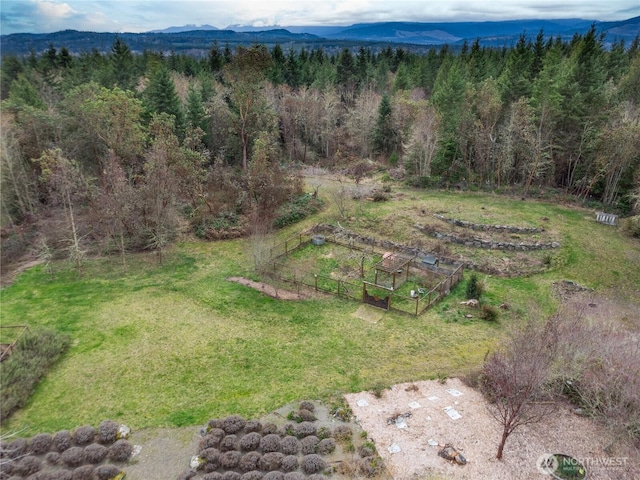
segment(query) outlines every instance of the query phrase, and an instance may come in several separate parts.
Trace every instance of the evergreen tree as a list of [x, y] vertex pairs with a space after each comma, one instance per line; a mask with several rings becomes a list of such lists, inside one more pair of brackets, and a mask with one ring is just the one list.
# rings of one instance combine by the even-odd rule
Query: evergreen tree
[[531, 68], [531, 78], [535, 79], [542, 69], [543, 67], [544, 60], [547, 50], [547, 46], [544, 40], [544, 33], [542, 28], [536, 37], [536, 40], [533, 46], [533, 56]]
[[607, 69], [607, 76], [615, 83], [617, 83], [622, 75], [628, 70], [629, 64], [629, 58], [626, 52], [624, 39], [613, 43], [606, 55], [607, 57], [606, 65]]
[[337, 60], [336, 72], [337, 74], [337, 83], [340, 90], [342, 101], [350, 105], [352, 105], [355, 98], [355, 93], [358, 86], [358, 78], [354, 58], [350, 50], [345, 47], [341, 52]]
[[271, 63], [268, 75], [269, 80], [276, 85], [281, 84], [285, 82], [285, 64], [286, 60], [282, 49], [280, 45], [276, 44], [272, 50], [271, 55]]
[[378, 117], [372, 135], [373, 144], [376, 151], [385, 154], [389, 154], [396, 150], [398, 143], [398, 133], [393, 126], [392, 109], [389, 97], [385, 94], [382, 98], [378, 110]]
[[110, 51], [109, 58], [113, 85], [104, 85], [107, 86], [116, 86], [124, 90], [132, 89], [135, 85], [134, 80], [134, 60], [133, 55], [128, 45], [120, 38], [116, 37]]
[[[203, 106], [202, 95], [201, 91], [197, 90], [194, 84], [190, 83], [187, 94], [186, 103], [186, 117], [187, 125], [193, 129], [199, 128], [204, 132], [208, 132], [208, 120], [206, 112]], [[205, 143], [208, 144], [208, 142], [205, 138]]]
[[55, 69], [57, 66], [58, 58], [56, 49], [51, 42], [48, 49], [44, 53], [42, 59], [42, 68], [45, 72], [49, 70]]
[[399, 65], [396, 71], [392, 90], [394, 93], [398, 91], [406, 90], [410, 90], [410, 81], [408, 69], [407, 65], [403, 63]]
[[301, 67], [300, 63], [296, 57], [294, 50], [290, 49], [284, 65], [284, 83], [292, 87], [298, 87], [301, 83]]
[[14, 55], [7, 55], [2, 58], [2, 63], [0, 87], [1, 87], [0, 100], [5, 100], [8, 96], [12, 82], [17, 79], [20, 74], [24, 71], [24, 67], [20, 59]]
[[173, 117], [175, 132], [181, 138], [184, 132], [184, 116], [180, 100], [176, 92], [175, 85], [167, 69], [165, 68], [159, 68], [151, 77], [148, 85], [144, 92], [144, 97], [147, 117], [151, 117], [151, 115], [165, 113]]
[[62, 47], [59, 54], [58, 59], [58, 65], [62, 68], [70, 68], [72, 64], [73, 58], [70, 54], [69, 50], [65, 47]]
[[576, 46], [574, 53], [576, 60], [576, 67], [574, 71], [573, 78], [578, 87], [579, 98], [572, 100], [582, 117], [588, 117], [593, 114], [598, 115], [604, 105], [604, 87], [606, 76], [605, 64], [603, 60], [604, 53], [603, 46], [603, 35], [598, 35], [594, 24], [590, 29]]
[[527, 41], [526, 37], [523, 33], [519, 38], [515, 48], [510, 50], [507, 59], [506, 66], [499, 79], [501, 86], [503, 101], [508, 104], [522, 97], [528, 97], [531, 92], [532, 79], [531, 75], [533, 62], [533, 54], [530, 43]]
[[215, 75], [220, 72], [224, 64], [224, 57], [220, 52], [217, 40], [214, 42], [209, 50], [208, 59], [208, 64], [210, 72]]

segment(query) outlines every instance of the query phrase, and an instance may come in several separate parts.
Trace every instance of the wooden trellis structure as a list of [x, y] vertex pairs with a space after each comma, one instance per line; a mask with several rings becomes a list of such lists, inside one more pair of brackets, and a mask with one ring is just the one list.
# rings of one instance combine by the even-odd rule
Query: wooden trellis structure
[[[375, 276], [374, 285], [382, 286], [379, 282], [379, 273], [383, 272], [391, 276], [392, 280], [390, 288], [394, 290], [398, 288], [408, 280], [409, 268], [409, 264], [412, 263], [415, 257], [408, 258], [404, 256], [389, 252], [385, 252], [383, 255], [383, 259], [374, 266], [375, 270]], [[397, 282], [398, 277], [401, 281], [401, 283]], [[403, 274], [405, 278], [401, 278]]]

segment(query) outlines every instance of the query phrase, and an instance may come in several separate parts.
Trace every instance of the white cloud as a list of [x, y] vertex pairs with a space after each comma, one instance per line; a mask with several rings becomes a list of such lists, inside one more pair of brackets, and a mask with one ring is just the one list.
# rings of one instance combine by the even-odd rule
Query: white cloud
[[197, 25], [210, 24], [221, 28], [235, 24], [262, 26], [319, 25], [347, 25], [364, 22], [391, 21], [477, 21], [534, 18], [579, 18], [599, 20], [621, 20], [640, 14], [640, 3], [636, 0], [565, 0], [561, 2], [554, 0], [453, 0], [446, 1], [422, 0], [24, 0], [2, 0], [1, 17], [2, 34], [20, 31], [48, 32], [70, 28], [79, 30], [139, 32], [179, 25], [193, 24]]
[[56, 3], [48, 1], [38, 1], [32, 0], [36, 5], [39, 14], [48, 18], [53, 22], [68, 18], [78, 13], [70, 6], [66, 3]]

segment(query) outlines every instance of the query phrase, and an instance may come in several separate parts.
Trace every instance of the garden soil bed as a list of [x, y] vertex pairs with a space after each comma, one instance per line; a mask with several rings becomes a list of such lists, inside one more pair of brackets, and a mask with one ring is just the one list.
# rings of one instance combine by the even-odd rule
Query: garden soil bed
[[284, 300], [302, 300], [311, 298], [311, 294], [304, 292], [298, 293], [283, 289], [277, 288], [273, 285], [262, 282], [255, 281], [242, 277], [229, 277], [225, 280], [232, 282], [238, 283], [261, 292], [273, 298]]

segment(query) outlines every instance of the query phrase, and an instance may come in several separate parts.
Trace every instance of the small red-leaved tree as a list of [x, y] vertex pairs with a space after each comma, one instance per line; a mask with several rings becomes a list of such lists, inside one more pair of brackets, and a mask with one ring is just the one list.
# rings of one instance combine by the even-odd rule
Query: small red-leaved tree
[[500, 349], [488, 355], [482, 368], [481, 383], [483, 391], [490, 401], [490, 411], [503, 428], [496, 458], [501, 459], [506, 441], [513, 431], [524, 425], [540, 421], [554, 409], [554, 403], [550, 401], [551, 391], [546, 389], [557, 349], [557, 317], [552, 317], [543, 322], [528, 321], [521, 327], [513, 331]]

